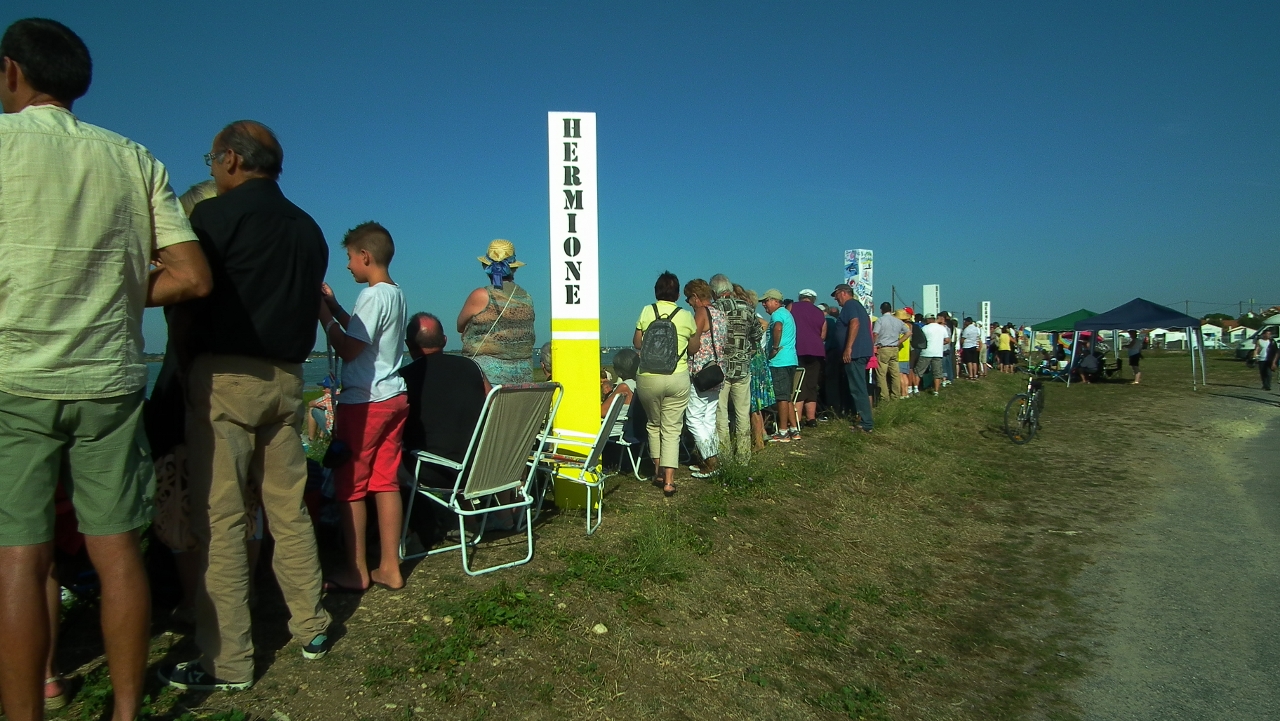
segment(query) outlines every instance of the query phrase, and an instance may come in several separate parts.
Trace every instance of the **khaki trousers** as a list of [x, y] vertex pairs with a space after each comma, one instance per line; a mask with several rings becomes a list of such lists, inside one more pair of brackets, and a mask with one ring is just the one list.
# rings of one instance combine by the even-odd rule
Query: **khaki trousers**
[[250, 610], [248, 604], [249, 574], [246, 546], [246, 492], [251, 483], [259, 486], [269, 529], [275, 541], [272, 567], [290, 612], [289, 630], [304, 644], [328, 629], [331, 618], [321, 605], [322, 579], [314, 531], [302, 498], [308, 473], [299, 433], [305, 412], [301, 365], [240, 356], [202, 355], [195, 360], [188, 377], [186, 425], [192, 532], [200, 546], [201, 578], [197, 595], [197, 641], [204, 670], [217, 678], [232, 682], [252, 681], [254, 673]]
[[649, 453], [656, 467], [679, 468], [680, 439], [683, 429], [683, 421], [691, 388], [690, 377], [687, 372], [678, 371], [670, 375], [640, 374], [637, 379], [637, 392], [646, 414], [649, 443]]
[[[751, 377], [750, 375], [738, 380], [725, 380], [720, 389], [717, 413], [717, 430], [721, 443], [721, 448], [727, 451], [731, 451], [740, 459], [744, 461], [750, 456], [750, 421]], [[730, 423], [731, 413], [733, 434], [731, 439], [731, 427]]]
[[882, 347], [876, 349], [876, 355], [879, 365], [876, 371], [877, 383], [880, 389], [882, 399], [901, 396], [900, 377], [900, 371], [898, 357], [900, 349], [896, 346], [892, 347]]

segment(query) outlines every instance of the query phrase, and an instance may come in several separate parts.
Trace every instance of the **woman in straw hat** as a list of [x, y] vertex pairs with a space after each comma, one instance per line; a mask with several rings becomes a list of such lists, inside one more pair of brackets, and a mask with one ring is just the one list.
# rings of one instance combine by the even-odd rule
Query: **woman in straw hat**
[[486, 255], [478, 258], [490, 280], [490, 284], [472, 291], [457, 318], [457, 327], [462, 339], [462, 353], [478, 364], [492, 385], [532, 382], [532, 357], [535, 340], [533, 302], [528, 293], [514, 282], [515, 270], [525, 264], [516, 259], [514, 244], [507, 240], [495, 239], [489, 245]]

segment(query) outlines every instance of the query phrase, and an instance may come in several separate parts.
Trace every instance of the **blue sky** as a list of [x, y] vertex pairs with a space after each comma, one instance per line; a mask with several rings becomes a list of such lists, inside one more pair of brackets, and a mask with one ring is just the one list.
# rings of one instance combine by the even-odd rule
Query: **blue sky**
[[[512, 239], [527, 266], [517, 278], [544, 307], [548, 296], [546, 111], [595, 111], [598, 115], [603, 328], [610, 344], [624, 343], [658, 272], [669, 268], [684, 280], [720, 272], [759, 291], [778, 286], [790, 297], [806, 285], [825, 293], [840, 279], [844, 248], [874, 249], [877, 304], [895, 284], [903, 298], [919, 301], [922, 283], [940, 283], [944, 308], [970, 312], [989, 299], [999, 320], [1040, 320], [1085, 306], [1099, 312], [1138, 296], [1205, 314], [1241, 300], [1280, 303], [1276, 282], [1280, 223], [1280, 3], [601, 3], [584, 2], [347, 3], [117, 3], [8, 0], [0, 9], [0, 23], [31, 15], [58, 18], [83, 35], [95, 58], [95, 81], [76, 114], [146, 144], [168, 167], [178, 193], [208, 175], [200, 158], [221, 126], [240, 117], [261, 120], [276, 130], [287, 152], [281, 187], [322, 225], [333, 249], [329, 280], [348, 307], [357, 293], [338, 244], [344, 230], [372, 218], [390, 227], [399, 247], [392, 271], [412, 307], [453, 319], [469, 291], [485, 282], [476, 259], [493, 237]], [[151, 313], [146, 324], [149, 351], [163, 347], [163, 320]], [[538, 338], [550, 337], [544, 312]]]

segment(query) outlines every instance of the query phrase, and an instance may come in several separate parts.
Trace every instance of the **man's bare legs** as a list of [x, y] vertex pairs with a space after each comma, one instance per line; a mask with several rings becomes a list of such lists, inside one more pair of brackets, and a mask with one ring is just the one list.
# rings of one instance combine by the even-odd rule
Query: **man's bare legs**
[[139, 712], [149, 649], [150, 594], [137, 531], [123, 533], [104, 536], [85, 536], [87, 548], [101, 584], [101, 621], [103, 638], [114, 695], [114, 721], [132, 721]]
[[36, 545], [0, 547], [0, 633], [6, 640], [4, 652], [0, 654], [0, 700], [9, 721], [31, 721], [43, 718], [43, 673], [49, 652], [50, 640], [46, 594], [46, 584], [53, 562], [52, 542]]
[[[46, 680], [43, 691], [46, 702], [50, 697], [50, 690], [54, 691], [53, 697], [61, 696], [65, 692], [63, 682], [58, 676], [56, 668], [56, 654], [60, 623], [61, 607], [61, 587], [56, 575], [56, 568], [55, 564], [50, 564], [50, 572], [47, 578], [45, 586], [46, 607], [49, 625], [49, 649], [47, 655], [44, 674]], [[54, 690], [49, 687], [51, 678], [55, 686]]]
[[375, 500], [377, 510], [380, 541], [380, 566], [369, 573], [371, 581], [394, 589], [402, 588], [405, 584], [399, 565], [399, 541], [403, 520], [403, 508], [401, 496], [398, 492], [380, 492], [371, 494]]
[[366, 537], [367, 523], [367, 510], [364, 498], [351, 502], [343, 502], [339, 504], [340, 518], [346, 552], [345, 567], [331, 577], [333, 583], [345, 589], [366, 589], [370, 582], [366, 559], [367, 553]]
[[[371, 493], [363, 499], [340, 504], [343, 533], [347, 551], [348, 567], [333, 577], [333, 582], [347, 588], [364, 589], [374, 582], [396, 589], [405, 586], [399, 567], [399, 538], [403, 516], [403, 510], [400, 494], [395, 492]], [[371, 495], [377, 506], [381, 554], [379, 567], [372, 572], [368, 569], [366, 536], [368, 523], [366, 502]]]

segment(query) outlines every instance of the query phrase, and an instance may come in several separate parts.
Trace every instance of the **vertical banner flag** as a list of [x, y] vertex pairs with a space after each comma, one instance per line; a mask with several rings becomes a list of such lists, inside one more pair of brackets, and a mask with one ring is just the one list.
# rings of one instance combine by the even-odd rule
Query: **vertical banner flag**
[[866, 249], [854, 249], [844, 251], [845, 278], [844, 282], [854, 289], [855, 298], [867, 308], [869, 314], [874, 315], [873, 306], [873, 251]]
[[940, 284], [923, 285], [923, 308], [925, 316], [932, 315], [936, 315], [941, 311], [940, 300]]
[[991, 301], [983, 301], [981, 304], [981, 325], [980, 327], [985, 337], [990, 327], [991, 317]]
[[556, 418], [555, 427], [595, 435], [600, 426], [599, 264], [598, 257], [596, 113], [549, 112], [548, 118], [551, 320], [552, 364], [555, 380], [563, 386], [565, 395]]

